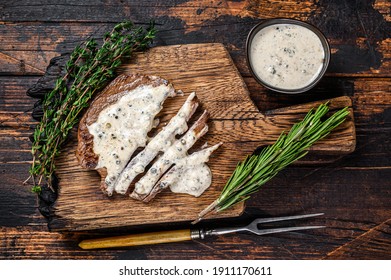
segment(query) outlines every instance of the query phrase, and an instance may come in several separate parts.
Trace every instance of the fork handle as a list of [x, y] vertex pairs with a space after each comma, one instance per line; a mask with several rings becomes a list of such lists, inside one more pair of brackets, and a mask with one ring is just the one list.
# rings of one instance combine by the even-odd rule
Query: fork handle
[[113, 248], [124, 247], [155, 244], [169, 243], [192, 240], [192, 235], [190, 229], [185, 229], [181, 230], [178, 230], [146, 233], [127, 235], [122, 236], [93, 239], [84, 240], [79, 243], [79, 247], [83, 249], [90, 249]]

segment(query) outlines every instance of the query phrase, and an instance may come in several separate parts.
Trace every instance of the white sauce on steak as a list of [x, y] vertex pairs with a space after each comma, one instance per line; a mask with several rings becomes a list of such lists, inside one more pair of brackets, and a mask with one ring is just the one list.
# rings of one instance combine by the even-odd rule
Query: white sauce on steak
[[186, 193], [192, 195], [196, 197], [200, 196], [211, 184], [212, 174], [210, 169], [206, 163], [209, 159], [210, 155], [221, 145], [221, 143], [211, 147], [194, 153], [177, 161], [175, 166], [172, 172], [167, 173], [161, 180], [160, 184], [169, 186], [172, 192], [179, 193]]
[[107, 107], [100, 112], [97, 121], [88, 126], [89, 133], [94, 137], [93, 143], [94, 151], [99, 157], [98, 163], [96, 169], [105, 167], [107, 170], [107, 175], [105, 182], [109, 188], [113, 185], [135, 151], [139, 147], [145, 147], [148, 138], [147, 134], [152, 128], [154, 124], [154, 118], [160, 112], [163, 103], [169, 94], [173, 94], [172, 88], [165, 85], [160, 85], [155, 87], [151, 85], [142, 85], [128, 92], [124, 95], [115, 103]]
[[[149, 194], [162, 175], [173, 165], [183, 158], [187, 156], [187, 152], [190, 147], [197, 141], [197, 137], [194, 131], [190, 130], [180, 139], [175, 141], [171, 146], [166, 149], [164, 154], [155, 162], [149, 170], [135, 185], [135, 191], [139, 194]], [[207, 126], [205, 129], [207, 130]]]
[[170, 186], [170, 190], [175, 193], [185, 193], [193, 196], [198, 197], [211, 185], [212, 175], [209, 167], [204, 163], [196, 165], [183, 166], [177, 170], [177, 172], [170, 174], [173, 178], [167, 178], [167, 180], [172, 180]]
[[175, 136], [180, 135], [186, 132], [188, 128], [187, 122], [196, 109], [198, 104], [193, 101], [195, 97], [195, 93], [191, 93], [184, 104], [178, 112], [162, 130], [154, 137], [151, 140], [145, 148], [145, 149], [132, 159], [123, 171], [115, 184], [115, 191], [118, 193], [125, 194], [129, 186], [136, 176], [143, 172], [146, 166], [156, 157], [159, 152], [163, 152], [169, 148], [175, 141]]
[[[133, 197], [142, 199], [146, 197], [152, 198], [161, 190], [157, 182], [166, 182], [166, 187], [170, 186], [173, 192], [186, 193], [196, 196], [200, 195], [211, 185], [212, 173], [206, 164], [210, 155], [220, 144], [214, 146], [189, 155], [187, 153], [194, 143], [207, 132], [208, 128], [206, 124], [207, 116], [205, 111], [189, 130], [187, 123], [199, 105], [195, 100], [195, 93], [190, 94], [186, 101], [178, 112], [162, 130], [150, 140], [147, 135], [156, 123], [155, 117], [162, 110], [162, 105], [167, 97], [175, 95], [173, 88], [164, 84], [159, 86], [141, 85], [134, 89], [124, 88], [123, 96], [100, 112], [95, 122], [87, 127], [93, 138], [93, 152], [98, 155], [98, 161], [96, 169], [106, 168], [107, 174], [105, 181], [107, 194], [112, 195], [114, 190], [121, 194], [125, 194], [130, 184], [138, 175], [144, 174], [136, 184]], [[142, 146], [146, 148], [132, 158], [135, 151]], [[158, 156], [159, 152], [163, 153], [149, 168], [149, 164]], [[177, 140], [176, 135], [183, 135]]]
[[267, 84], [273, 87], [282, 89], [293, 90], [302, 88], [308, 85], [317, 78], [322, 69], [324, 63], [325, 55], [324, 49], [320, 39], [314, 32], [303, 26], [290, 24], [274, 24], [261, 29], [254, 37], [251, 46], [249, 56], [254, 71], [259, 78]]

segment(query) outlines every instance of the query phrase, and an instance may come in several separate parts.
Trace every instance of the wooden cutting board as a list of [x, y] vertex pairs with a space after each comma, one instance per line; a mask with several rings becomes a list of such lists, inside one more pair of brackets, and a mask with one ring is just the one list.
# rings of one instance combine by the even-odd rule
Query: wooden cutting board
[[[258, 147], [275, 141], [282, 131], [289, 129], [292, 124], [300, 120], [309, 109], [319, 104], [319, 102], [275, 110], [262, 115], [251, 100], [245, 84], [224, 46], [220, 44], [194, 44], [157, 47], [138, 55], [120, 70], [125, 73], [140, 73], [160, 76], [170, 81], [176, 89], [181, 89], [186, 95], [168, 99], [160, 116], [161, 124], [167, 122], [178, 110], [190, 92], [195, 91], [201, 103], [200, 111], [204, 108], [210, 112], [209, 131], [197, 144], [194, 150], [206, 142], [210, 145], [220, 142], [224, 143], [208, 162], [213, 174], [212, 186], [199, 198], [186, 195], [174, 194], [167, 190], [161, 193], [151, 202], [147, 204], [131, 199], [127, 196], [117, 195], [109, 198], [99, 190], [100, 178], [96, 172], [84, 170], [80, 168], [75, 157], [77, 142], [75, 131], [57, 161], [57, 175], [59, 179], [59, 196], [54, 206], [54, 213], [49, 223], [49, 228], [56, 231], [69, 230], [89, 230], [93, 229], [194, 220], [199, 212], [216, 199], [238, 162], [250, 154]], [[311, 153], [336, 154], [346, 154], [355, 150], [355, 131], [352, 111], [347, 121], [327, 138], [313, 146]], [[330, 108], [336, 109], [352, 105], [349, 97], [341, 97], [330, 100]], [[245, 207], [242, 203], [233, 208], [222, 212], [218, 217], [230, 217], [239, 216]]]

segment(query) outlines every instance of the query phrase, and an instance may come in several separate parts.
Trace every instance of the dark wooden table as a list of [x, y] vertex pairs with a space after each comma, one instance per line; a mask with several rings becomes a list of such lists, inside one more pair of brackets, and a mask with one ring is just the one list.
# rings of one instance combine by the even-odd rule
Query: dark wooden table
[[[317, 1], [232, 1], [160, 0], [156, 1], [132, 0], [85, 1], [81, 0], [54, 1], [22, 0], [2, 0], [0, 4], [1, 25], [0, 50], [0, 237], [0, 259], [391, 259], [391, 174], [390, 170], [391, 102], [391, 5], [388, 0], [360, 1], [321, 0]], [[29, 191], [31, 186], [21, 184], [26, 179], [31, 161], [29, 136], [35, 123], [30, 114], [35, 100], [26, 96], [26, 90], [35, 84], [44, 73], [51, 58], [70, 51], [88, 36], [99, 38], [116, 23], [128, 19], [144, 24], [154, 17], [160, 31], [154, 44], [161, 45], [212, 42], [222, 43], [226, 46], [244, 79], [257, 106], [263, 111], [300, 103], [340, 96], [351, 96], [353, 103], [357, 135], [356, 151], [335, 161], [316, 165], [296, 165], [288, 168], [251, 198], [242, 217], [217, 221], [213, 225], [241, 224], [256, 216], [274, 216], [287, 214], [325, 212], [325, 217], [315, 220], [328, 228], [309, 232], [290, 233], [261, 237], [245, 234], [229, 235], [198, 242], [189, 242], [113, 250], [83, 251], [76, 245], [81, 238], [126, 233], [129, 229], [93, 232], [57, 233], [48, 231], [46, 220], [37, 209], [37, 197]], [[332, 50], [331, 64], [323, 81], [309, 93], [296, 96], [286, 96], [267, 91], [251, 77], [245, 62], [244, 46], [248, 31], [263, 18], [285, 17], [305, 20], [319, 27], [329, 39]], [[178, 224], [132, 229], [137, 232], [160, 229], [184, 228], [187, 224]]]

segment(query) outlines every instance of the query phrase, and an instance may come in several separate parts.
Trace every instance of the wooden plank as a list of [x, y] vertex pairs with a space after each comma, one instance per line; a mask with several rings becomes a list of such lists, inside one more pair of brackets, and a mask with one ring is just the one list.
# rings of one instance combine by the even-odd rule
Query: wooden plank
[[[11, 3], [3, 4], [3, 20], [15, 22], [36, 21], [67, 21], [90, 22], [115, 22], [132, 16], [142, 21], [154, 15], [176, 16], [180, 18], [184, 21], [194, 25], [198, 24], [198, 21], [194, 22], [194, 19], [199, 18], [201, 22], [226, 16], [236, 16], [241, 18], [250, 17], [268, 18], [273, 17], [296, 17], [305, 20], [313, 16], [321, 16], [321, 12], [327, 11], [332, 12], [337, 8], [344, 7], [343, 13], [352, 15], [350, 22], [358, 20], [358, 16], [352, 12], [356, 11], [361, 12], [364, 20], [366, 15], [376, 14], [389, 22], [389, 7], [387, 2], [383, 1], [377, 1], [372, 5], [362, 5], [361, 7], [354, 4], [347, 3], [344, 5], [338, 2], [329, 3], [329, 6], [322, 3], [315, 4], [311, 1], [303, 1], [299, 2], [291, 0], [286, 1], [280, 0], [257, 5], [250, 1], [232, 1], [225, 2], [217, 0], [185, 1], [178, 0], [162, 1], [132, 0], [120, 4], [114, 0], [90, 3], [86, 4], [79, 1], [68, 1], [59, 5], [55, 0], [45, 1], [33, 0], [23, 1], [19, 0]], [[22, 13], [28, 8], [29, 14]], [[328, 16], [333, 19], [333, 13]]]
[[73, 259], [112, 259], [113, 257], [112, 253], [108, 252], [100, 252], [96, 253], [92, 252], [87, 252], [77, 248], [75, 240], [78, 235], [63, 235], [59, 233], [49, 233], [45, 228], [33, 226], [5, 227], [0, 227], [0, 259]]
[[[225, 259], [229, 260], [250, 259], [320, 259], [333, 250], [344, 244], [348, 244], [356, 237], [370, 230], [374, 225], [374, 223], [336, 219], [330, 217], [293, 223], [289, 226], [328, 224], [326, 229], [302, 232], [295, 232], [265, 236], [261, 238], [257, 236], [248, 234], [235, 234], [210, 238], [202, 240], [119, 249], [97, 250], [89, 251], [81, 250], [77, 245], [82, 239], [99, 237], [173, 229], [177, 226], [170, 225], [140, 229], [109, 230], [102, 232], [84, 232], [63, 234], [54, 232], [48, 232], [44, 226], [36, 226], [0, 227], [0, 259], [105, 259], [186, 259], [190, 260], [205, 259]], [[252, 216], [247, 215], [244, 220], [214, 221], [213, 226], [220, 227], [234, 224], [246, 224]], [[247, 211], [254, 211], [254, 208], [248, 208]], [[176, 228], [186, 228], [181, 225]], [[271, 215], [263, 214], [263, 217]], [[333, 230], [327, 230], [332, 226]]]
[[391, 246], [391, 219], [389, 219], [384, 222], [369, 230], [363, 234], [351, 241], [339, 247], [333, 251], [328, 253], [325, 259], [349, 259], [382, 260], [389, 260], [390, 256]]
[[[389, 200], [388, 193], [389, 183], [380, 178], [389, 178], [391, 171], [391, 167], [382, 165], [371, 167], [358, 165], [354, 166], [354, 162], [358, 157], [351, 158], [344, 160], [349, 163], [347, 166], [336, 163], [315, 167], [291, 167], [282, 172], [280, 175], [269, 182], [249, 201], [248, 206], [259, 209], [271, 215], [280, 215], [302, 211], [313, 212], [324, 212], [331, 222], [332, 218], [352, 221], [352, 223], [360, 221], [371, 221], [374, 223], [380, 223], [389, 218], [390, 212], [388, 208]], [[368, 183], [371, 177], [375, 183]], [[331, 230], [335, 227], [331, 225]]]
[[[21, 21], [54, 21], [104, 22], [120, 21], [125, 18], [133, 17], [133, 20], [144, 21], [154, 15], [166, 15], [166, 16], [178, 14], [182, 19], [191, 23], [191, 19], [197, 17], [205, 21], [211, 18], [234, 15], [243, 17], [250, 16], [267, 16], [273, 13], [277, 16], [282, 17], [288, 17], [292, 15], [300, 16], [304, 19], [308, 17], [312, 9], [316, 9], [315, 5], [308, 0], [298, 5], [293, 1], [277, 1], [263, 5], [255, 5], [249, 1], [242, 1], [242, 3], [230, 3], [215, 0], [211, 1], [201, 0], [203, 1], [157, 1], [153, 3], [149, 1], [137, 1], [133, 0], [119, 5], [117, 1], [109, 1], [102, 3], [92, 3], [87, 5], [76, 1], [69, 1], [65, 4], [58, 5], [56, 1], [48, 1], [44, 3], [37, 1], [16, 1], [11, 4], [3, 5], [4, 13], [3, 20], [16, 22]], [[20, 16], [24, 9], [28, 9], [30, 13], [22, 18]], [[101, 9], [101, 13], [97, 12]]]
[[[169, 45], [185, 43], [196, 43], [219, 42], [226, 45], [242, 75], [249, 76], [244, 54], [245, 42], [249, 30], [262, 19], [276, 17], [285, 17], [305, 20], [317, 26], [325, 33], [331, 44], [332, 54], [329, 70], [330, 75], [390, 76], [391, 61], [390, 40], [391, 25], [387, 11], [389, 10], [386, 3], [379, 1], [372, 5], [363, 5], [359, 7], [353, 2], [345, 3], [336, 1], [327, 5], [322, 2], [315, 4], [311, 1], [275, 1], [261, 5], [255, 5], [250, 1], [232, 2], [216, 1], [176, 1], [172, 2], [160, 1], [152, 3], [148, 1], [131, 1], [120, 5], [115, 1], [86, 5], [82, 3], [50, 4], [31, 1], [13, 2], [3, 6], [3, 24], [0, 29], [4, 35], [0, 40], [0, 61], [5, 67], [0, 70], [6, 74], [41, 74], [52, 57], [64, 52], [70, 52], [74, 46], [89, 36], [95, 36], [99, 38], [117, 22], [127, 18], [143, 24], [154, 17], [160, 31], [155, 41], [156, 45]], [[324, 13], [329, 15], [327, 20], [323, 17]], [[338, 10], [342, 15], [335, 14]], [[29, 14], [25, 13], [28, 8]]]

